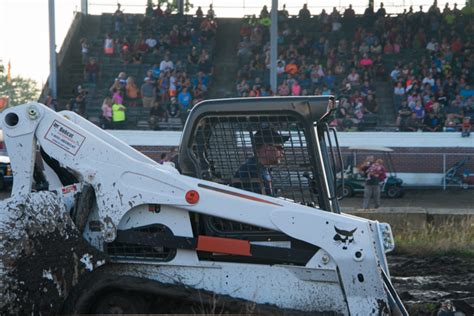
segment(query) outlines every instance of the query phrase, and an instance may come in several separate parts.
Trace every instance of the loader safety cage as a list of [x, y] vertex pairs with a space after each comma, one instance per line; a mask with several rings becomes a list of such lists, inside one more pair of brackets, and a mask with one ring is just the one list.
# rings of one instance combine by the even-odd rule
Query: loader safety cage
[[[262, 194], [268, 194], [306, 205], [338, 213], [339, 209], [335, 196], [333, 176], [334, 156], [331, 162], [328, 153], [329, 132], [325, 119], [329, 119], [327, 108], [329, 96], [323, 97], [284, 97], [258, 98], [258, 105], [255, 98], [215, 100], [205, 101], [197, 105], [189, 115], [182, 138], [179, 153], [179, 166], [183, 174], [208, 180]], [[279, 234], [250, 225], [204, 216], [204, 223], [206, 234], [256, 240], [280, 240]], [[256, 162], [250, 173], [241, 167], [256, 157], [256, 143], [262, 142], [257, 138], [266, 133], [271, 136], [267, 141], [280, 142], [284, 153], [279, 162], [268, 167]], [[262, 184], [261, 173], [270, 178], [270, 184]], [[267, 189], [271, 185], [271, 194]]]

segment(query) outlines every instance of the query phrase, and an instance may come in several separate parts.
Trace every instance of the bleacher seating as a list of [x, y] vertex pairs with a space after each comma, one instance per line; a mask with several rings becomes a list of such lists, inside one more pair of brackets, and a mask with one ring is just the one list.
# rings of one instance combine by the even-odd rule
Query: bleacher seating
[[[100, 29], [94, 37], [88, 37], [90, 51], [89, 55], [96, 58], [100, 67], [101, 76], [96, 84], [84, 82], [77, 82], [90, 92], [86, 97], [87, 105], [85, 116], [94, 123], [98, 123], [102, 114], [102, 103], [105, 97], [111, 96], [110, 88], [119, 73], [124, 72], [135, 79], [136, 84], [139, 90], [148, 71], [156, 64], [160, 64], [166, 54], [170, 55], [170, 60], [175, 63], [179, 60], [185, 65], [188, 77], [194, 82], [199, 69], [197, 65], [191, 65], [187, 63], [187, 57], [193, 45], [200, 51], [204, 49], [208, 52], [212, 62], [215, 44], [213, 38], [206, 38], [202, 36], [200, 29], [202, 19], [181, 15], [162, 16], [155, 18], [146, 17], [142, 14], [124, 14], [125, 18], [120, 32], [114, 32], [114, 14], [102, 14], [101, 18]], [[162, 43], [160, 50], [141, 52], [141, 63], [125, 62], [120, 51], [125, 41], [129, 41], [129, 46], [133, 51], [133, 45], [140, 35], [151, 36], [159, 41], [168, 35], [175, 24], [180, 31], [193, 29], [197, 39], [191, 46], [188, 42], [175, 45], [167, 45]], [[135, 107], [127, 106], [125, 98], [125, 105], [127, 109], [127, 128], [134, 129], [149, 129], [149, 110], [142, 107], [141, 98], [137, 100]], [[160, 122], [160, 129], [167, 129], [174, 130], [182, 128], [182, 119], [170, 117], [167, 121]], [[105, 37], [109, 33], [114, 38], [116, 51], [111, 55], [105, 54], [103, 49]], [[169, 104], [170, 98], [162, 100], [158, 97], [162, 106], [166, 108]]]

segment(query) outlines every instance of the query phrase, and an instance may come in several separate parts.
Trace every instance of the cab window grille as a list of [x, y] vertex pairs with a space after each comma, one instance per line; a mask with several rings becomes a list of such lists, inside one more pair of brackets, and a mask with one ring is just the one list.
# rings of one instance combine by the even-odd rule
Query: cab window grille
[[[217, 115], [202, 118], [198, 124], [193, 138], [192, 149], [193, 156], [201, 171], [201, 177], [220, 183], [240, 188], [257, 193], [290, 199], [296, 202], [308, 205], [317, 205], [317, 195], [316, 185], [312, 179], [316, 178], [306, 132], [301, 119], [291, 115], [238, 115], [221, 117]], [[281, 152], [276, 153], [275, 147]]]

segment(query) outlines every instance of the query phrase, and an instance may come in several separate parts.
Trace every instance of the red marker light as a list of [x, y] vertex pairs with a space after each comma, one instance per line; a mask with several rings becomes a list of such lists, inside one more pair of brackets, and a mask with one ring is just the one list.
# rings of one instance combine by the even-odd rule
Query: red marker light
[[199, 196], [198, 192], [194, 190], [191, 190], [187, 192], [185, 196], [186, 201], [190, 204], [196, 204], [199, 200]]

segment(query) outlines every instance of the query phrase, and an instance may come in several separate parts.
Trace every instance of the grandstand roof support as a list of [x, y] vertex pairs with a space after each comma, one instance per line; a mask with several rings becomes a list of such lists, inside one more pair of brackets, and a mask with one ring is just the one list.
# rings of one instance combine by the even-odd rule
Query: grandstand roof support
[[82, 14], [87, 15], [88, 15], [88, 0], [81, 0], [81, 10]]
[[49, 28], [49, 39], [50, 61], [50, 73], [48, 81], [49, 92], [53, 98], [57, 98], [57, 59], [55, 37], [55, 0], [48, 0], [48, 6], [49, 12], [48, 10]]
[[277, 48], [278, 26], [278, 0], [272, 0], [271, 17], [270, 15], [271, 20], [270, 33], [270, 83], [272, 91], [275, 93], [277, 92], [277, 65], [276, 61], [278, 57], [277, 54]]
[[176, 2], [177, 4], [178, 14], [182, 15], [183, 13], [184, 15], [184, 0], [177, 0]]

